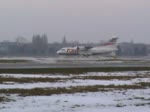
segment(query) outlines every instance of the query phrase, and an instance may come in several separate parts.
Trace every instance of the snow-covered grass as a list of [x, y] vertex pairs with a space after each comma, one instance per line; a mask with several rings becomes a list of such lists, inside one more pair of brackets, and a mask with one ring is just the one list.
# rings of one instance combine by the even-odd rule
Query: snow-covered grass
[[20, 84], [13, 82], [5, 82], [4, 84], [0, 84], [0, 88], [3, 89], [16, 89], [14, 88], [21, 89], [26, 89], [41, 88], [53, 88], [68, 87], [72, 86], [70, 87], [83, 86], [90, 86], [103, 85], [107, 86], [112, 85], [132, 85], [136, 83], [145, 82], [150, 82], [150, 78], [146, 78], [142, 79], [134, 79], [130, 81], [128, 80], [124, 81], [118, 80], [108, 80], [110, 81], [106, 80], [70, 80], [66, 82], [59, 82], [55, 83], [57, 82], [51, 83], [48, 82], [44, 83], [40, 82], [36, 83], [25, 83], [21, 84], [19, 83]]
[[1, 77], [9, 77], [24, 78], [48, 78], [46, 77], [53, 78], [67, 78], [75, 76], [141, 76], [145, 75], [150, 76], [150, 71], [125, 71], [123, 72], [90, 72], [83, 74], [62, 74], [64, 75], [60, 74], [0, 74]]
[[[40, 74], [36, 75], [30, 74], [0, 74], [0, 78], [9, 78], [9, 80], [0, 83], [0, 92], [1, 90], [0, 99], [1, 97], [0, 104], [0, 112], [111, 112], [109, 111], [118, 112], [149, 112], [150, 106], [150, 71], [143, 71], [139, 72], [133, 71], [128, 72], [94, 72], [83, 74], [75, 74], [77, 75], [71, 74], [67, 75], [59, 74]], [[42, 79], [60, 78], [60, 80], [52, 82], [39, 82], [31, 81], [24, 83], [18, 82], [14, 79], [20, 80], [24, 79], [28, 80], [32, 78], [33, 80]], [[111, 76], [110, 81], [109, 79], [105, 80], [104, 76]], [[30, 92], [24, 96], [23, 92]], [[56, 91], [51, 93], [43, 93], [49, 91], [47, 92]], [[97, 75], [97, 79], [92, 77]], [[124, 77], [125, 75], [126, 79], [120, 78], [120, 77]], [[120, 76], [118, 80], [116, 76]], [[32, 92], [37, 92], [38, 89], [38, 94]], [[21, 90], [22, 92], [16, 92]], [[135, 77], [130, 78], [134, 75]], [[72, 90], [74, 92], [69, 92]], [[100, 90], [102, 89], [107, 91]], [[130, 88], [125, 88], [128, 87]]]
[[[125, 71], [123, 72], [91, 72], [83, 74], [80, 74], [80, 76], [136, 76], [139, 75], [137, 76], [149, 75], [150, 77], [150, 71]], [[72, 73], [72, 75], [73, 75], [73, 74]]]
[[[126, 111], [135, 112], [149, 112], [149, 100], [150, 96], [148, 95], [149, 91], [149, 89], [144, 89], [146, 90], [133, 90], [123, 91], [103, 92], [87, 93], [67, 94], [56, 95], [48, 96], [36, 96], [20, 97], [16, 95], [12, 95], [8, 97], [11, 98], [15, 100], [16, 101], [4, 103], [0, 105], [0, 111], [3, 112], [75, 112], [111, 112], [109, 111], [118, 112], [128, 112]], [[144, 97], [141, 100], [140, 97]]]
[[8, 77], [21, 78], [70, 78], [70, 76], [57, 74], [53, 75], [55, 74], [37, 74], [39, 75], [33, 74], [0, 74], [1, 77]]
[[8, 83], [8, 82], [4, 84], [1, 84], [0, 88], [3, 89], [13, 89], [17, 88], [22, 89], [26, 89], [41, 88], [53, 88], [64, 87], [68, 87], [73, 86], [71, 87], [82, 86], [87, 86], [102, 85], [128, 85], [133, 84], [132, 82], [128, 81], [119, 81], [115, 80], [109, 81], [105, 80], [107, 81], [103, 80], [104, 81], [93, 80], [85, 80], [87, 81], [81, 80], [73, 80], [65, 82], [49, 83], [29, 83], [19, 84], [15, 83], [11, 84], [13, 83]]

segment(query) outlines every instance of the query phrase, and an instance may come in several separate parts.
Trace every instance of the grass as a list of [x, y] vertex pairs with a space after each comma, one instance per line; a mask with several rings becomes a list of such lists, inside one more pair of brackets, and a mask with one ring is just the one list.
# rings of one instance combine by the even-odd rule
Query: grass
[[[88, 86], [83, 86], [71, 87], [73, 86], [68, 87], [48, 88], [43, 88], [25, 89], [0, 89], [0, 93], [7, 94], [18, 94], [22, 96], [46, 95], [61, 94], [67, 94], [80, 93], [93, 92], [97, 92], [102, 91], [100, 92], [108, 91], [119, 90], [138, 89], [144, 89], [148, 87], [150, 87], [150, 82], [141, 82], [130, 85], [102, 85]], [[24, 78], [6, 77], [0, 77], [0, 83], [8, 82], [27, 83], [47, 82], [59, 82], [75, 79], [80, 79], [85, 80], [89, 79], [94, 80], [115, 80], [113, 79], [122, 80], [129, 80], [137, 78], [149, 78], [149, 74], [144, 74], [146, 75], [127, 76], [78, 76], [80, 75], [75, 76], [73, 75], [69, 78], [49, 78], [51, 77], [43, 78]], [[52, 73], [52, 72], [53, 71], [49, 72], [48, 71], [52, 69], [48, 69], [9, 69], [15, 72], [19, 72], [23, 71], [26, 73], [32, 72], [33, 73], [37, 73], [35, 72], [41, 73], [45, 72]], [[68, 72], [77, 73], [82, 71], [84, 73], [86, 69], [85, 68], [71, 69], [71, 68], [67, 70], [67, 69], [66, 68], [62, 69], [55, 69], [55, 68], [51, 70], [54, 70], [53, 72], [56, 73], [56, 71], [55, 70], [60, 70], [60, 71], [57, 71], [58, 74], [61, 70], [66, 70], [64, 73], [68, 75], [69, 75]], [[90, 71], [89, 69], [93, 70], [93, 69], [102, 70], [109, 70], [106, 72], [119, 69], [120, 68], [90, 68], [86, 71]], [[0, 102], [6, 101], [4, 97], [0, 97]], [[124, 67], [119, 70], [126, 70], [129, 68], [124, 68]], [[10, 70], [8, 69], [1, 69], [4, 70]], [[140, 70], [139, 68], [133, 68]], [[74, 71], [74, 70], [78, 70], [75, 72]], [[32, 71], [27, 71], [30, 70]], [[96, 71], [92, 71], [94, 72]], [[43, 71], [40, 71], [41, 70]], [[47, 71], [44, 71], [45, 70]], [[71, 70], [73, 71], [70, 71]]]
[[116, 107], [122, 108], [120, 107], [125, 107], [127, 105], [121, 104], [117, 104]]
[[26, 60], [0, 60], [0, 63], [28, 63], [30, 61]]
[[0, 102], [1, 102], [5, 101], [5, 97], [0, 97]]
[[7, 102], [12, 101], [12, 100], [5, 97], [0, 97], [0, 103], [3, 102]]
[[144, 100], [146, 98], [142, 97], [134, 97], [134, 99], [139, 99]]
[[144, 89], [145, 87], [138, 85], [117, 85], [119, 86], [111, 85], [106, 86], [102, 85], [97, 85], [93, 86], [80, 86], [76, 87], [58, 88], [42, 88], [26, 89], [0, 89], [0, 93], [7, 94], [20, 94], [22, 96], [27, 96], [42, 95], [46, 95], [61, 94], [71, 94], [76, 93], [91, 92], [96, 92], [101, 91], [101, 92], [105, 91], [120, 90], [135, 89]]
[[146, 77], [138, 76], [86, 76], [82, 77], [80, 76], [78, 77], [74, 77], [74, 79], [86, 79], [99, 80], [115, 80], [113, 79], [122, 80], [130, 80], [136, 78], [144, 78]]
[[8, 82], [12, 82], [23, 83], [32, 83], [45, 82], [57, 82], [60, 81], [58, 82], [64, 81], [69, 79], [65, 78], [66, 79], [58, 78], [20, 78], [6, 77], [0, 77], [0, 83]]
[[150, 82], [139, 82], [141, 83], [136, 83], [144, 87], [150, 87]]
[[77, 74], [91, 72], [112, 72], [121, 71], [119, 72], [124, 71], [139, 71], [150, 70], [150, 67], [85, 67], [81, 68], [75, 67], [77, 68], [17, 68], [19, 69], [15, 68], [5, 69], [0, 69], [0, 73], [15, 73], [30, 74], [28, 73], [33, 74], [49, 73], [55, 73], [68, 74], [72, 73], [70, 74]]
[[134, 105], [139, 107], [140, 106], [147, 106], [145, 105], [150, 106], [150, 103], [141, 103], [140, 104], [136, 104]]
[[[0, 83], [10, 82], [25, 83], [31, 83], [46, 82], [64, 82], [68, 80], [78, 79], [87, 80], [87, 79], [94, 80], [129, 80], [137, 78], [145, 78], [147, 77], [137, 76], [75, 76], [68, 78], [52, 78], [46, 77], [48, 78], [23, 78], [7, 77], [1, 77], [0, 75]], [[142, 83], [143, 85], [146, 83]]]

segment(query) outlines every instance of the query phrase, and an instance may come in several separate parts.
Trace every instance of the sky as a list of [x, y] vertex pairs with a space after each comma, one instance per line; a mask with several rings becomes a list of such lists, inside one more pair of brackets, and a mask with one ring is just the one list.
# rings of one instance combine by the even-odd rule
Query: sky
[[33, 35], [38, 34], [47, 34], [49, 42], [57, 42], [55, 41], [61, 42], [65, 34], [68, 41], [91, 42], [100, 42], [101, 40], [105, 40], [109, 39], [113, 36], [118, 36], [120, 42], [129, 42], [132, 40], [139, 43], [150, 43], [150, 0], [0, 0], [0, 41], [8, 40], [13, 41], [18, 37], [21, 36], [25, 38], [30, 41]]

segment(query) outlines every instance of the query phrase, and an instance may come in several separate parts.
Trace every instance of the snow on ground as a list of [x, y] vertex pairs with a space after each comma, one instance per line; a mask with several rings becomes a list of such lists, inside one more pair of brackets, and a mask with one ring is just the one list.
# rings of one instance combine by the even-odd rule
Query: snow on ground
[[16, 89], [14, 88], [22, 89], [26, 89], [41, 88], [53, 88], [64, 87], [68, 87], [72, 86], [70, 87], [83, 86], [87, 86], [102, 85], [108, 86], [109, 85], [129, 85], [141, 82], [150, 82], [150, 78], [146, 78], [142, 79], [136, 78], [138, 79], [134, 79], [130, 81], [128, 80], [124, 81], [120, 80], [78, 80], [80, 79], [76, 80], [70, 80], [66, 82], [48, 83], [50, 82], [42, 83], [26, 83], [20, 84], [13, 82], [5, 82], [4, 84], [0, 84], [0, 89]]
[[0, 74], [1, 77], [8, 77], [21, 78], [70, 78], [70, 76], [57, 74], [53, 75], [54, 74], [36, 74], [38, 75], [34, 74]]
[[[10, 102], [4, 103], [0, 105], [0, 112], [111, 112], [109, 111], [118, 112], [128, 112], [126, 111], [133, 112], [149, 112], [150, 106], [147, 104], [150, 103], [148, 100], [145, 99], [150, 98], [150, 96], [148, 96], [150, 89], [145, 89], [147, 90], [131, 90], [125, 91], [105, 92], [86, 93], [66, 94], [47, 96], [36, 96], [20, 97], [16, 95], [12, 95], [9, 97], [15, 100], [14, 102]], [[141, 96], [145, 98], [143, 99], [137, 99], [137, 97], [141, 97]]]
[[142, 82], [150, 82], [150, 78], [134, 78], [136, 79], [126, 80], [103, 80], [85, 79], [87, 80], [81, 79], [69, 79], [65, 81], [62, 80], [57, 82], [42, 82], [26, 83], [19, 83], [11, 81], [4, 82], [1, 84], [0, 85], [0, 89], [16, 89], [14, 88], [22, 89], [26, 89], [41, 88], [53, 88], [64, 87], [68, 87], [72, 86], [70, 87], [83, 86], [87, 86], [102, 85], [106, 85], [104, 86], [111, 85], [129, 85]]
[[150, 71], [127, 71], [129, 72], [126, 71], [124, 72], [91, 72], [84, 74], [80, 74], [80, 76], [135, 76], [140, 75], [140, 76], [148, 74], [150, 75]]
[[48, 78], [46, 77], [51, 78], [70, 78], [74, 76], [135, 76], [139, 75], [142, 76], [148, 74], [150, 77], [150, 71], [129, 71], [127, 72], [90, 72], [83, 74], [76, 74], [78, 75], [72, 74], [67, 75], [55, 74], [36, 74], [38, 75], [34, 74], [0, 74], [0, 76], [4, 77], [8, 77], [23, 78]]
[[[0, 112], [111, 112], [109, 111], [118, 112], [149, 112], [150, 108], [150, 88], [147, 87], [146, 89], [124, 90], [116, 90], [104, 92], [89, 92], [83, 93], [65, 94], [46, 96], [25, 96], [27, 97], [20, 96], [16, 94], [0, 94], [0, 97], [7, 97], [8, 99], [12, 99], [12, 101], [2, 102], [0, 102]], [[93, 72], [85, 74], [81, 74], [75, 75], [71, 74], [67, 76], [66, 75], [56, 74], [57, 75], [51, 74], [37, 74], [35, 75], [31, 74], [25, 75], [27, 74], [0, 74], [0, 77], [5, 77], [26, 78], [62, 78], [61, 82], [56, 82], [50, 83], [52, 82], [23, 83], [19, 83], [11, 81], [7, 81], [3, 83], [0, 83], [0, 89], [13, 89], [18, 88], [22, 89], [43, 88], [71, 87], [69, 86], [76, 87], [81, 86], [108, 85], [126, 85], [130, 84], [131, 85], [136, 83], [145, 82], [150, 82], [150, 77], [146, 75], [148, 77], [142, 78], [137, 78], [126, 80], [105, 80], [83, 79], [73, 79], [63, 80], [63, 79], [67, 78], [71, 78], [75, 76], [130, 76], [135, 76], [138, 74], [142, 76], [146, 74], [148, 74], [149, 76], [150, 71], [143, 71], [139, 72], [132, 71], [128, 72], [113, 72], [109, 73], [105, 72]]]
[[23, 89], [43, 88], [53, 88], [64, 87], [68, 87], [73, 86], [71, 87], [80, 86], [85, 86], [102, 85], [129, 85], [141, 82], [150, 82], [150, 77], [148, 78], [136, 78], [129, 80], [96, 80], [88, 79], [84, 80], [84, 78], [82, 79], [69, 79], [65, 81], [65, 80], [63, 81], [63, 79], [68, 78], [73, 78], [74, 76], [78, 76], [82, 77], [87, 76], [134, 76], [138, 74], [142, 75], [141, 76], [149, 73], [149, 71], [131, 72], [132, 71], [128, 72], [115, 72], [109, 73], [105, 72], [101, 72], [93, 73], [95, 72], [85, 74], [73, 75], [72, 74], [68, 75], [64, 75], [56, 74], [57, 75], [51, 74], [39, 74], [35, 75], [31, 74], [0, 74], [1, 77], [6, 77], [23, 78], [61, 78], [62, 80], [57, 82], [43, 82], [25, 83], [21, 84], [16, 82], [10, 81], [3, 82], [3, 84], [0, 84], [0, 89], [12, 89], [16, 88]]
[[19, 84], [14, 82], [10, 83], [7, 82], [3, 84], [0, 84], [0, 88], [3, 89], [15, 89], [13, 88], [26, 89], [41, 88], [53, 88], [64, 87], [68, 87], [72, 86], [70, 87], [83, 86], [87, 86], [102, 85], [127, 85], [134, 84], [135, 81], [131, 82], [132, 81], [126, 81], [110, 80], [111, 81], [105, 80], [70, 80], [66, 82], [49, 83], [48, 82], [46, 83], [29, 83]]

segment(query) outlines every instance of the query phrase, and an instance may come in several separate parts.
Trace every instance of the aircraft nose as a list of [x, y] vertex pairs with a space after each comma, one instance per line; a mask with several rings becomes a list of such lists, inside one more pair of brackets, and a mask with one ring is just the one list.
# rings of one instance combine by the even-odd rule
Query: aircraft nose
[[60, 54], [60, 50], [59, 51], [58, 49], [57, 54]]

